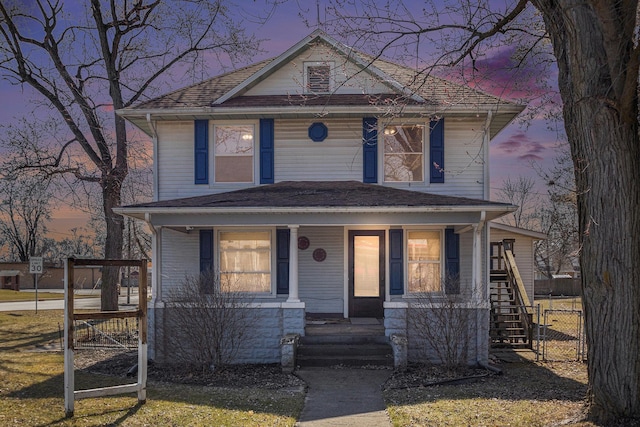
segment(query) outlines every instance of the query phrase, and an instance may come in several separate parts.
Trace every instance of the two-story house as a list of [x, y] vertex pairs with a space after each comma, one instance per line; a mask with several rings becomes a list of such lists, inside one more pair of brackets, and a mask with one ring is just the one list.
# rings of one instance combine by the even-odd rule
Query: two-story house
[[[153, 234], [153, 297], [150, 307], [150, 352], [158, 360], [171, 359], [171, 350], [163, 345], [163, 312], [170, 309], [169, 294], [188, 276], [210, 269], [252, 299], [252, 307], [260, 312], [253, 339], [238, 356], [237, 362], [279, 362], [281, 336], [305, 333], [306, 318], [380, 319], [387, 334], [408, 335], [407, 314], [416, 295], [461, 295], [461, 309], [474, 310], [469, 361], [487, 361], [489, 341], [489, 222], [516, 209], [513, 205], [489, 201], [489, 144], [492, 138], [513, 120], [524, 107], [434, 76], [416, 77], [414, 70], [351, 49], [317, 30], [279, 56], [213, 78], [117, 112], [152, 137], [154, 162], [154, 201], [118, 209], [119, 213], [148, 222]], [[409, 336], [409, 356], [418, 354]]]

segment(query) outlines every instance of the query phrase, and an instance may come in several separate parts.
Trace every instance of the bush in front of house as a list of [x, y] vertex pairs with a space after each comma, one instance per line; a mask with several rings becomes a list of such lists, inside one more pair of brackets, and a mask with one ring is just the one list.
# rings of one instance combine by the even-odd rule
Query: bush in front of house
[[251, 301], [246, 295], [233, 291], [231, 284], [220, 282], [219, 275], [212, 271], [207, 271], [195, 276], [186, 276], [180, 286], [170, 292], [165, 310], [164, 337], [171, 352], [167, 356], [175, 361], [206, 369], [215, 370], [231, 363], [237, 355], [243, 341], [250, 338], [251, 326], [255, 320], [256, 310], [250, 308]]

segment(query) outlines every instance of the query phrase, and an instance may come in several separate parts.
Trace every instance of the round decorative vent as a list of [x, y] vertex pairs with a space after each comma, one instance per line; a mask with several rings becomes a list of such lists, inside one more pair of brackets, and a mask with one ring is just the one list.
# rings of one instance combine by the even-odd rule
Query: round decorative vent
[[314, 250], [313, 255], [313, 259], [318, 262], [323, 262], [326, 258], [327, 254], [325, 250], [321, 248], [317, 248], [319, 249]]
[[308, 135], [311, 140], [315, 142], [322, 142], [328, 135], [328, 130], [327, 126], [323, 123], [319, 122], [315, 122], [310, 125], [308, 129]]
[[310, 246], [310, 242], [308, 238], [304, 236], [302, 236], [298, 238], [298, 249], [302, 250], [306, 250]]

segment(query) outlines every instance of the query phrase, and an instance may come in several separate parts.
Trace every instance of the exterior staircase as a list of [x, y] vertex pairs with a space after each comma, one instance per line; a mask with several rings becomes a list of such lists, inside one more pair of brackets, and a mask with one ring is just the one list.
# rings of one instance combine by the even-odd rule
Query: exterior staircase
[[496, 348], [532, 348], [533, 311], [516, 265], [513, 253], [513, 241], [506, 238], [503, 242], [491, 243], [490, 296], [491, 296], [490, 329], [491, 347]]
[[342, 365], [347, 366], [380, 366], [393, 367], [394, 362], [392, 349], [388, 338], [384, 333], [384, 327], [378, 319], [370, 319], [364, 324], [355, 319], [339, 319], [331, 319], [323, 320], [315, 319], [308, 321], [305, 331], [305, 336], [301, 338], [298, 346], [296, 364], [301, 367], [312, 367]]

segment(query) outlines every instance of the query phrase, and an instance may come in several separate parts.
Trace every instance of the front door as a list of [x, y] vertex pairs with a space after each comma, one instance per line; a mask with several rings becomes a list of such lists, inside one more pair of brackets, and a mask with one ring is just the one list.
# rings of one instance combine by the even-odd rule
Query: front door
[[369, 231], [357, 230], [350, 230], [349, 235], [349, 317], [369, 317], [382, 318], [384, 313], [383, 308], [385, 293], [384, 281], [385, 277], [385, 232], [378, 230]]

